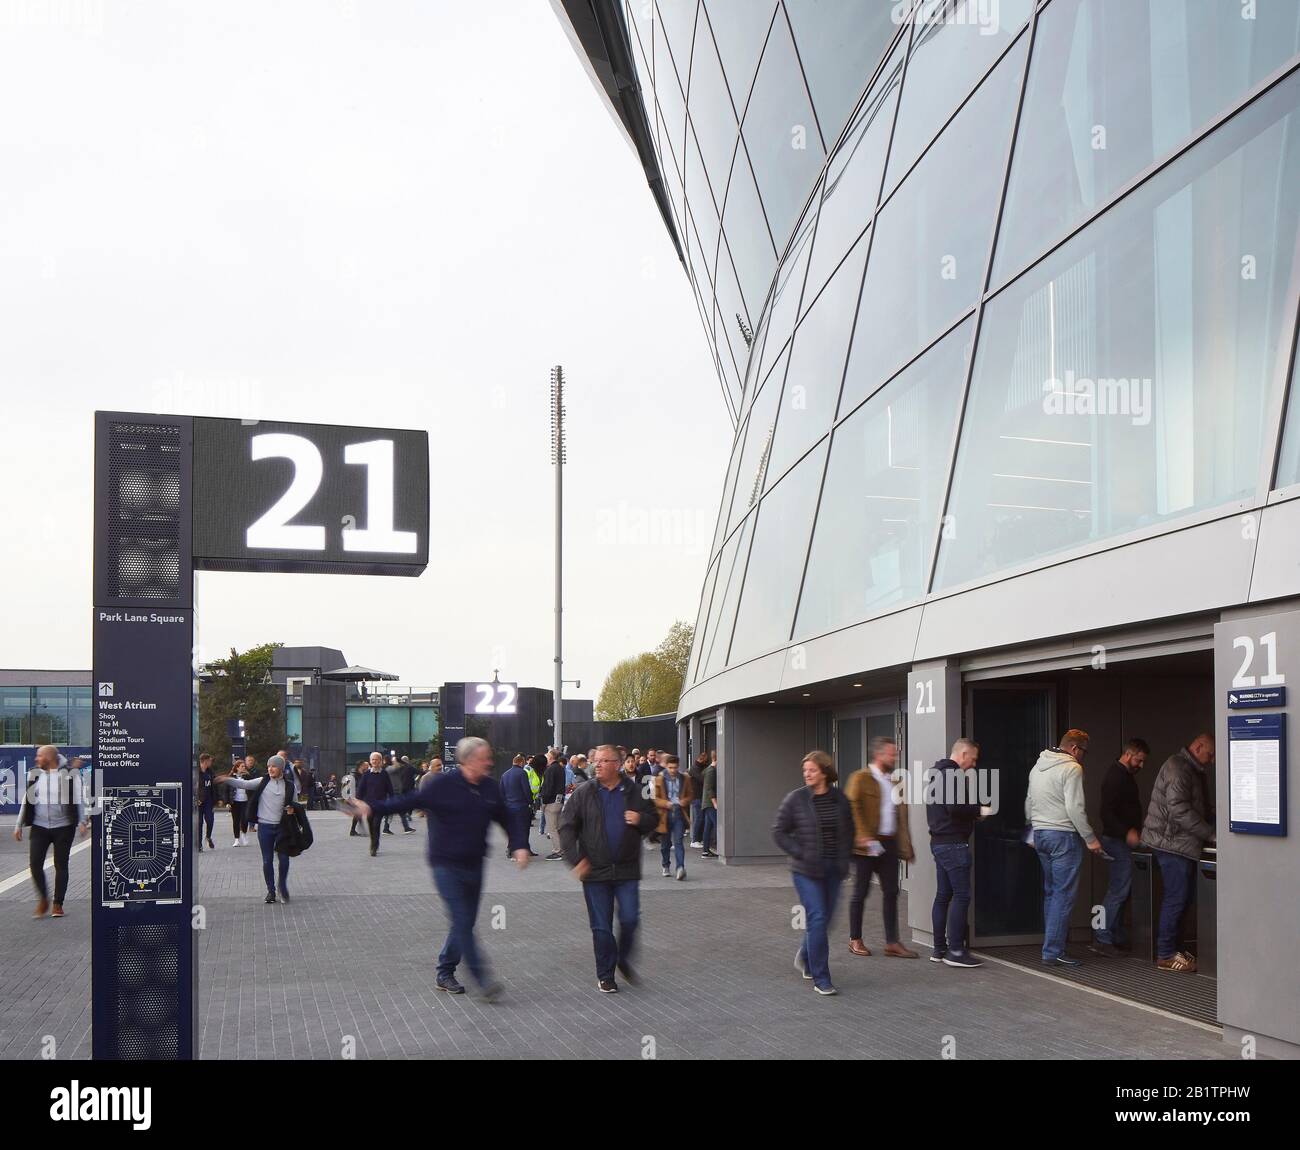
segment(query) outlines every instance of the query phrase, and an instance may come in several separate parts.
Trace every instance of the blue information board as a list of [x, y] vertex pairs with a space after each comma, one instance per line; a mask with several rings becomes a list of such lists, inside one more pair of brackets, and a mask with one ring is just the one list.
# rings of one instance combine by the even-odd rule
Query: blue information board
[[1229, 831], [1236, 833], [1246, 833], [1281, 837], [1287, 835], [1287, 812], [1286, 715], [1281, 713], [1228, 716], [1229, 754]]

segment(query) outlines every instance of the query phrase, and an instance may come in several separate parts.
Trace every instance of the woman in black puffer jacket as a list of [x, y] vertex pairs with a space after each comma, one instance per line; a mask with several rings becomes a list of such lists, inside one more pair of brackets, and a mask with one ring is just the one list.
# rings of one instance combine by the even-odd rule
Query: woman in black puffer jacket
[[849, 870], [854, 831], [851, 810], [845, 795], [835, 786], [837, 776], [832, 757], [821, 750], [810, 751], [801, 762], [805, 785], [787, 794], [780, 805], [773, 827], [773, 837], [779, 847], [789, 856], [794, 884], [805, 912], [805, 934], [794, 964], [805, 979], [813, 980], [815, 991], [826, 996], [838, 993], [830, 979], [828, 931], [842, 883]]

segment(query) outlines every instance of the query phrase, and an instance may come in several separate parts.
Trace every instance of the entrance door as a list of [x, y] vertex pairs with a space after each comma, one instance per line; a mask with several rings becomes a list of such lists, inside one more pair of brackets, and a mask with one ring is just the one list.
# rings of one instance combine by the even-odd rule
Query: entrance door
[[1054, 689], [1050, 686], [1013, 684], [972, 684], [967, 693], [967, 729], [980, 747], [979, 768], [997, 772], [996, 813], [978, 822], [973, 837], [973, 940], [984, 945], [1011, 944], [1042, 940], [1042, 875], [1036, 853], [1023, 843], [1024, 808], [1029, 772], [1042, 749], [1050, 745], [1053, 726]]

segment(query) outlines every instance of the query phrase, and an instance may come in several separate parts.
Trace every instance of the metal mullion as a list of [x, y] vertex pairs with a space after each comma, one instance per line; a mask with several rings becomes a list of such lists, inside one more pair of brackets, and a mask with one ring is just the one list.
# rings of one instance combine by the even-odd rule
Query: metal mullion
[[[878, 206], [882, 208], [891, 201], [907, 179], [933, 149], [955, 119], [965, 108], [992, 73], [1018, 43], [1025, 31], [1020, 31], [972, 86], [914, 160], [896, 181], [889, 193]], [[888, 171], [888, 163], [882, 177], [882, 190]], [[1037, 12], [1029, 23], [1035, 23]], [[902, 94], [900, 90], [899, 106], [901, 106]], [[911, 56], [911, 44], [907, 55]]]
[[1265, 503], [1274, 487], [1281, 460], [1281, 451], [1285, 435], [1286, 418], [1292, 401], [1291, 384], [1297, 352], [1297, 341], [1300, 336], [1300, 270], [1293, 262], [1291, 281], [1288, 293], [1288, 311], [1296, 311], [1296, 317], [1293, 321], [1289, 352], [1285, 360], [1281, 381], [1275, 380], [1269, 399], [1270, 413], [1277, 414], [1271, 454], [1265, 456], [1267, 471], [1261, 469], [1262, 484], [1257, 482], [1257, 498], [1262, 486], [1262, 496]]
[[891, 371], [882, 381], [849, 410], [839, 415], [832, 426], [832, 430], [837, 428], [857, 414], [863, 406], [896, 381], [965, 323], [970, 320], [978, 305], [969, 307], [922, 348], [895, 370]]
[[807, 77], [799, 49], [798, 41], [783, 0], [779, 0], [777, 8], [784, 18], [794, 49], [800, 76], [808, 102], [809, 107], [812, 111], [820, 142], [823, 148], [824, 155], [828, 153], [825, 134], [820, 123], [820, 119]]
[[982, 292], [974, 313], [971, 344], [953, 430], [940, 514], [934, 527], [930, 560], [923, 598], [932, 593], [942, 539], [943, 529], [951, 497], [966, 410], [979, 351], [979, 340], [997, 243], [1008, 194], [1010, 177], [1033, 57], [1033, 51], [1040, 9], [1035, 8], [1029, 23], [1025, 59], [1017, 105], [1011, 128], [997, 212], [990, 238]]

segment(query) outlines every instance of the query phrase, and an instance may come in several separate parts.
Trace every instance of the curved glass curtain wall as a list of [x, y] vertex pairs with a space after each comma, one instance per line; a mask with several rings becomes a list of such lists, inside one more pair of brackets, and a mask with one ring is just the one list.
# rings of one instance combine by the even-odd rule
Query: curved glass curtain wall
[[[1293, 376], [1300, 230], [1300, 6], [1294, 0], [1001, 0], [997, 26], [980, 23], [992, 8], [978, 0], [926, 0], [892, 47], [889, 27], [869, 60], [860, 42], [856, 76], [878, 75], [861, 100], [842, 97], [850, 67], [834, 68], [825, 91], [838, 85], [845, 131], [819, 126], [831, 154], [803, 196], [766, 195], [762, 162], [742, 130], [755, 81], [730, 83], [729, 59], [754, 60], [756, 78], [773, 29], [793, 38], [816, 117], [822, 110], [817, 73], [810, 69], [800, 20], [814, 17], [824, 1], [697, 5], [736, 104], [740, 130], [725, 205], [737, 162], [745, 157], [758, 206], [731, 201], [736, 229], [763, 210], [760, 230], [784, 255], [768, 298], [757, 303], [739, 275], [747, 325], [759, 309], [752, 348], [724, 343], [724, 358], [736, 358], [733, 403], [739, 420], [700, 611], [691, 683], [792, 640], [809, 638], [948, 591], [1258, 498], [1260, 475], [1275, 447], [1277, 382]], [[1300, 403], [1287, 406], [1275, 486], [1300, 484]], [[740, 272], [724, 205], [720, 246]], [[679, 13], [661, 31], [672, 42]]]

